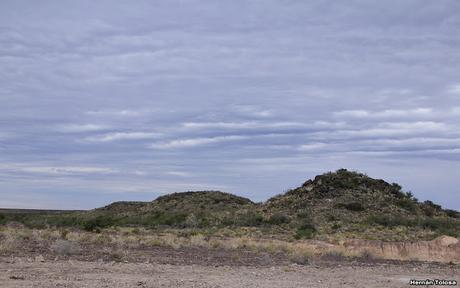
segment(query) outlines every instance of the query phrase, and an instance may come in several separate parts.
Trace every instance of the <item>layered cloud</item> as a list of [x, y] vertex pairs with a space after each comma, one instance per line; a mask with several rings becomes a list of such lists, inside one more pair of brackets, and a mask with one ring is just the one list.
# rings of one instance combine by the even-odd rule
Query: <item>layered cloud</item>
[[184, 148], [200, 146], [205, 145], [215, 144], [229, 142], [241, 140], [248, 139], [248, 137], [236, 135], [230, 135], [226, 136], [223, 136], [203, 138], [194, 138], [176, 139], [168, 142], [151, 144], [151, 148], [164, 149], [171, 149]]
[[399, 118], [404, 117], [408, 118], [419, 117], [429, 117], [433, 115], [433, 112], [431, 108], [414, 108], [416, 109], [400, 110], [395, 109], [379, 111], [357, 110], [351, 110], [336, 112], [335, 115], [342, 117], [365, 118]]
[[116, 171], [110, 168], [102, 167], [75, 166], [44, 166], [30, 165], [18, 163], [10, 163], [6, 165], [4, 164], [0, 165], [0, 172], [7, 173], [26, 173], [46, 175], [73, 175], [96, 174], [109, 174], [116, 173]]
[[151, 139], [160, 138], [161, 134], [153, 132], [112, 132], [114, 133], [110, 133], [94, 136], [88, 137], [85, 139], [89, 141], [100, 142], [107, 142], [123, 140], [134, 140]]
[[431, 198], [453, 208], [460, 201], [455, 183], [460, 166], [460, 79], [459, 28], [460, 2], [454, 0], [432, 3], [389, 1], [371, 5], [365, 1], [337, 2], [267, 1], [263, 3], [240, 1], [192, 1], [153, 2], [78, 1], [73, 3], [4, 1], [0, 4], [0, 163], [1, 206], [23, 205], [23, 199], [39, 199], [40, 207], [61, 208], [92, 208], [118, 199], [149, 200], [162, 193], [195, 189], [223, 189], [261, 201], [318, 173], [343, 167], [355, 169], [402, 184], [422, 199]]
[[102, 125], [92, 124], [67, 124], [63, 125], [57, 125], [56, 128], [57, 131], [67, 133], [74, 133], [87, 132], [98, 131], [107, 129], [107, 127]]

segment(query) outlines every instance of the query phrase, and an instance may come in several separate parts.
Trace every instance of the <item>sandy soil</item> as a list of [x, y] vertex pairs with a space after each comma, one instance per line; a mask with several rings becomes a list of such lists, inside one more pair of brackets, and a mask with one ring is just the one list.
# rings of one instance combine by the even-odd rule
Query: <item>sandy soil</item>
[[407, 287], [410, 279], [424, 279], [431, 278], [460, 280], [460, 270], [458, 266], [434, 266], [426, 264], [396, 265], [390, 264], [354, 265], [348, 264], [320, 265], [310, 264], [303, 266], [293, 264], [280, 266], [266, 267], [195, 265], [177, 265], [153, 263], [128, 263], [93, 261], [63, 260], [49, 260], [18, 257], [2, 257], [0, 261], [0, 287], [130, 287], [262, 287], [266, 288], [297, 287]]

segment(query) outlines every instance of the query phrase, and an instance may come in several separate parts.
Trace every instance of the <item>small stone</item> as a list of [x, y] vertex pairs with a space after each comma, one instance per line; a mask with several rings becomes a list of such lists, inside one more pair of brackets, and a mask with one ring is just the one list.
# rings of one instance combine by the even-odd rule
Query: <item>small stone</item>
[[45, 262], [45, 258], [41, 255], [39, 255], [35, 257], [35, 262]]

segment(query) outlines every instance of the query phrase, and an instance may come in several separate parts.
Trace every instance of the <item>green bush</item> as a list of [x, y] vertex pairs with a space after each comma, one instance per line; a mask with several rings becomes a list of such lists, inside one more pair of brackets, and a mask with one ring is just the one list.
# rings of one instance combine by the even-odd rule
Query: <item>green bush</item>
[[360, 212], [365, 210], [364, 206], [359, 202], [350, 202], [348, 203], [339, 203], [335, 206], [338, 208], [343, 208], [352, 211], [356, 212]]
[[246, 210], [241, 213], [236, 214], [235, 217], [234, 221], [234, 225], [238, 226], [249, 227], [255, 227], [260, 226], [264, 223], [264, 219], [262, 215], [259, 213], [255, 211], [250, 210]]
[[392, 183], [391, 186], [392, 187], [394, 191], [399, 191], [397, 192], [401, 191], [402, 187], [398, 184], [396, 183]]
[[334, 230], [337, 230], [341, 228], [341, 224], [337, 223], [333, 224], [331, 228]]
[[82, 221], [81, 217], [73, 216], [59, 216], [61, 215], [56, 216], [52, 216], [47, 218], [45, 222], [49, 225], [51, 226], [60, 227], [74, 227], [81, 226]]
[[395, 204], [400, 207], [410, 212], [416, 212], [417, 208], [417, 206], [415, 202], [410, 198], [401, 198], [403, 199], [398, 199]]
[[310, 210], [306, 209], [303, 209], [299, 211], [296, 214], [296, 216], [297, 218], [302, 220], [309, 219], [311, 218], [312, 212]]
[[368, 218], [368, 224], [376, 224], [381, 225], [386, 227], [405, 226], [416, 226], [414, 222], [408, 219], [403, 218], [403, 216], [399, 216], [394, 217], [385, 215], [373, 215]]
[[403, 226], [410, 227], [418, 227], [423, 229], [427, 229], [438, 232], [439, 234], [443, 234], [452, 236], [457, 237], [460, 235], [460, 223], [457, 221], [449, 219], [437, 218], [423, 218], [409, 219], [402, 217], [392, 217], [384, 215], [373, 215], [368, 218], [368, 224], [378, 224], [387, 227]]
[[150, 218], [150, 225], [154, 226], [159, 225], [171, 226], [178, 227], [183, 227], [185, 226], [185, 222], [187, 218], [187, 215], [183, 213], [167, 212], [155, 212]]
[[422, 221], [421, 221], [420, 225], [421, 227], [426, 229], [430, 229], [437, 232], [438, 234], [442, 235], [446, 235], [454, 237], [460, 237], [460, 222], [454, 220], [448, 219], [439, 219], [427, 218]]
[[97, 231], [100, 230], [95, 220], [90, 220], [83, 222], [82, 228], [86, 231], [95, 232], [99, 232]]
[[100, 229], [116, 225], [116, 221], [113, 217], [107, 216], [103, 216], [101, 215], [91, 219], [85, 220], [83, 221], [82, 226], [84, 230], [88, 231], [92, 231], [96, 232], [100, 231]]
[[460, 213], [457, 211], [449, 209], [447, 209], [443, 211], [445, 212], [447, 216], [454, 218], [460, 218]]
[[424, 201], [423, 204], [429, 206], [433, 208], [433, 209], [438, 211], [442, 209], [442, 207], [441, 206], [436, 204], [431, 201], [427, 200], [428, 201]]
[[421, 228], [436, 230], [448, 230], [458, 228], [460, 224], [457, 222], [453, 221], [449, 219], [442, 219], [428, 218], [424, 218], [420, 223]]
[[274, 225], [278, 225], [282, 224], [287, 223], [289, 222], [289, 218], [284, 214], [279, 212], [277, 212], [270, 216], [270, 217], [267, 222], [270, 224]]
[[399, 184], [395, 183], [392, 183], [390, 189], [389, 187], [389, 192], [395, 196], [397, 198], [403, 198], [407, 195], [403, 192], [402, 193], [402, 188]]
[[297, 229], [295, 235], [294, 234], [295, 239], [312, 239], [317, 231], [313, 224], [309, 223], [304, 223]]
[[341, 220], [339, 219], [341, 218], [336, 215], [331, 214], [327, 214], [326, 217], [327, 221], [330, 222], [336, 221]]
[[421, 208], [423, 212], [426, 216], [430, 217], [434, 216], [436, 211], [433, 207], [425, 205], [424, 204]]

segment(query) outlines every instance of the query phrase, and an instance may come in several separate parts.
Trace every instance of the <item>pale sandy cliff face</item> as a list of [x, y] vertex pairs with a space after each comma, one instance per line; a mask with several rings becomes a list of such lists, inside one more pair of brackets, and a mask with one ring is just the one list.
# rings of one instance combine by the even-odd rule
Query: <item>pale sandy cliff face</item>
[[356, 239], [344, 241], [343, 245], [347, 250], [353, 253], [361, 253], [368, 252], [373, 255], [386, 259], [403, 260], [407, 260], [430, 261], [446, 263], [460, 263], [460, 241], [459, 239], [447, 236], [442, 236], [430, 241], [404, 242], [386, 242], [374, 240], [360, 240]]

